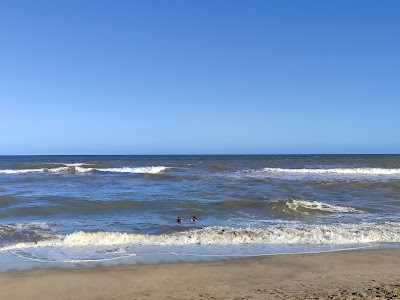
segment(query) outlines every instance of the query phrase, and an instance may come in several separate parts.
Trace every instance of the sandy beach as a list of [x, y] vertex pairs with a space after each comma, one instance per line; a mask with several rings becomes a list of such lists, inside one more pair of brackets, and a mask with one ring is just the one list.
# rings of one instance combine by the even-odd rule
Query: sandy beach
[[217, 262], [197, 263], [182, 263], [89, 268], [85, 269], [46, 269], [29, 271], [0, 273], [0, 299], [377, 299], [400, 299], [400, 249], [390, 250], [360, 250], [310, 254], [282, 255], [257, 257]]

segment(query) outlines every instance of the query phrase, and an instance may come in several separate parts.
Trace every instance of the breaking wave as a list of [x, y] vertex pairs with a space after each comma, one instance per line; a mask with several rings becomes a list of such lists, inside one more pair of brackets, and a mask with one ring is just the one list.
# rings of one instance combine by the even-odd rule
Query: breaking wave
[[45, 169], [41, 168], [43, 169], [29, 169], [15, 170], [11, 169], [5, 170], [0, 170], [0, 174], [23, 174], [37, 172], [44, 172]]
[[276, 211], [290, 213], [310, 214], [311, 213], [347, 213], [362, 212], [362, 211], [352, 207], [331, 204], [310, 200], [303, 200], [292, 199], [288, 200], [271, 201], [267, 203], [271, 211]]
[[228, 227], [207, 227], [199, 229], [192, 229], [187, 231], [156, 235], [115, 232], [87, 232], [79, 231], [63, 236], [55, 236], [51, 239], [39, 241], [34, 243], [30, 242], [0, 246], [0, 250], [6, 250], [43, 247], [85, 247], [119, 245], [158, 246], [210, 245], [230, 245], [253, 244], [284, 244], [297, 245], [301, 244], [316, 245], [337, 245], [354, 244], [377, 243], [381, 242], [392, 243], [400, 243], [400, 222], [382, 222], [380, 223], [369, 223], [325, 225], [308, 225], [288, 227], [280, 226], [272, 226], [268, 228], [256, 228], [236, 229]]
[[12, 169], [0, 170], [0, 174], [16, 174], [39, 173], [43, 172], [54, 173], [85, 173], [97, 171], [102, 172], [126, 173], [149, 174], [157, 174], [162, 172], [171, 167], [160, 166], [140, 167], [132, 168], [134, 167], [109, 168], [99, 168], [91, 167], [90, 164], [75, 163], [73, 164], [64, 164], [60, 167], [58, 163], [56, 167], [50, 165], [46, 167], [29, 169]]
[[297, 169], [275, 168], [264, 168], [260, 170], [248, 170], [242, 171], [246, 173], [257, 174], [271, 174], [278, 173], [301, 174], [332, 174], [353, 175], [400, 175], [400, 168], [391, 169], [377, 168], [337, 168], [315, 169], [301, 168]]
[[150, 167], [143, 167], [135, 168], [127, 167], [117, 168], [113, 168], [97, 169], [98, 171], [105, 172], [127, 173], [132, 173], [151, 174], [156, 174], [162, 172], [167, 169], [169, 169], [169, 167], [159, 166], [154, 166]]

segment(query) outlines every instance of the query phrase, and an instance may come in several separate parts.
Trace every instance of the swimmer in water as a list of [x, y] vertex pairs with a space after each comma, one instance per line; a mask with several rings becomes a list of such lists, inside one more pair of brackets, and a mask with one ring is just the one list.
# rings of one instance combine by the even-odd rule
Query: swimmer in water
[[197, 222], [197, 220], [196, 216], [193, 216], [190, 221], [191, 222]]

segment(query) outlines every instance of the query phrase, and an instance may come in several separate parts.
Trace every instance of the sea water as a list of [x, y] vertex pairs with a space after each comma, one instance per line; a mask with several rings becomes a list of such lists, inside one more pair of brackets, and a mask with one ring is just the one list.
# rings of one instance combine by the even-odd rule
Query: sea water
[[[248, 155], [214, 156], [189, 155], [185, 156], [0, 156], [0, 271], [4, 271], [48, 267], [83, 267], [101, 265], [216, 260], [270, 254], [314, 252], [361, 248], [394, 248], [400, 246], [400, 155]], [[190, 222], [191, 216], [197, 216], [198, 222]], [[182, 223], [175, 222], [178, 216], [182, 219]]]

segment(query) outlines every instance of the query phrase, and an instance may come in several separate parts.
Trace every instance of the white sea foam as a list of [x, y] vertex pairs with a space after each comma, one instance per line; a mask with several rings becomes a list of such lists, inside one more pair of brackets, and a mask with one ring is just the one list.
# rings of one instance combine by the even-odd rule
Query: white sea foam
[[99, 262], [104, 261], [113, 260], [135, 256], [137, 254], [131, 253], [127, 253], [122, 249], [115, 249], [115, 251], [87, 251], [89, 252], [81, 251], [60, 251], [62, 252], [55, 251], [51, 251], [51, 253], [41, 251], [37, 248], [31, 248], [27, 250], [10, 250], [9, 252], [17, 257], [26, 261], [33, 261], [43, 263], [59, 262], [70, 263], [95, 262]]
[[66, 166], [64, 167], [49, 168], [31, 169], [21, 169], [15, 170], [11, 169], [5, 170], [0, 170], [0, 174], [17, 174], [38, 173], [45, 172], [54, 173], [63, 173], [72, 171], [81, 172], [89, 172], [93, 170], [92, 168], [86, 168], [75, 166], [77, 167], [70, 166]]
[[11, 245], [3, 246], [0, 250], [6, 250], [43, 247], [85, 247], [119, 245], [167, 246], [200, 245], [229, 245], [252, 244], [288, 244], [297, 245], [301, 244], [314, 245], [337, 245], [369, 243], [388, 242], [400, 243], [400, 222], [384, 222], [382, 223], [366, 223], [338, 225], [306, 225], [294, 227], [275, 226], [267, 228], [257, 228], [237, 229], [225, 227], [209, 227], [181, 232], [176, 232], [169, 234], [154, 235], [125, 233], [117, 232], [87, 232], [79, 231], [63, 236], [55, 236], [50, 240], [45, 240], [34, 243], [20, 243]]
[[22, 174], [38, 172], [43, 172], [46, 170], [43, 168], [39, 169], [22, 169], [16, 170], [10, 169], [4, 170], [0, 170], [0, 174]]
[[336, 213], [341, 213], [362, 212], [352, 207], [331, 204], [310, 200], [302, 200], [292, 199], [290, 200], [271, 201], [268, 203], [274, 204], [278, 204], [282, 203], [287, 206], [288, 209], [294, 211], [302, 213], [306, 213], [309, 211], [318, 211]]
[[87, 168], [76, 166], [75, 167], [75, 171], [81, 173], [91, 172], [92, 171], [96, 169], [92, 168]]
[[58, 167], [56, 168], [52, 168], [46, 169], [44, 170], [52, 173], [58, 173], [67, 172], [71, 169], [68, 167]]
[[155, 174], [160, 173], [164, 171], [170, 167], [161, 166], [139, 167], [135, 168], [131, 167], [111, 168], [94, 168], [82, 167], [82, 165], [87, 165], [82, 163], [77, 163], [75, 164], [65, 164], [65, 166], [53, 168], [28, 169], [14, 169], [0, 170], [0, 174], [17, 174], [36, 173], [40, 172], [61, 173], [69, 172], [84, 173], [95, 171], [95, 170], [103, 172], [128, 173], [149, 174]]
[[99, 171], [104, 172], [108, 172], [127, 173], [133, 173], [152, 174], [156, 174], [162, 172], [167, 169], [168, 169], [168, 167], [162, 166], [152, 166], [150, 167], [141, 167], [133, 168], [129, 167], [115, 168], [108, 168], [96, 169]]
[[27, 223], [20, 223], [10, 224], [6, 225], [17, 229], [33, 229], [50, 230], [52, 226], [53, 225], [54, 225], [53, 223], [41, 222], [31, 222]]
[[391, 169], [377, 168], [337, 168], [315, 169], [301, 168], [297, 169], [275, 168], [264, 168], [260, 170], [246, 170], [243, 172], [248, 173], [258, 174], [267, 173], [271, 174], [276, 173], [280, 173], [303, 174], [333, 174], [354, 175], [400, 175], [400, 168]]

